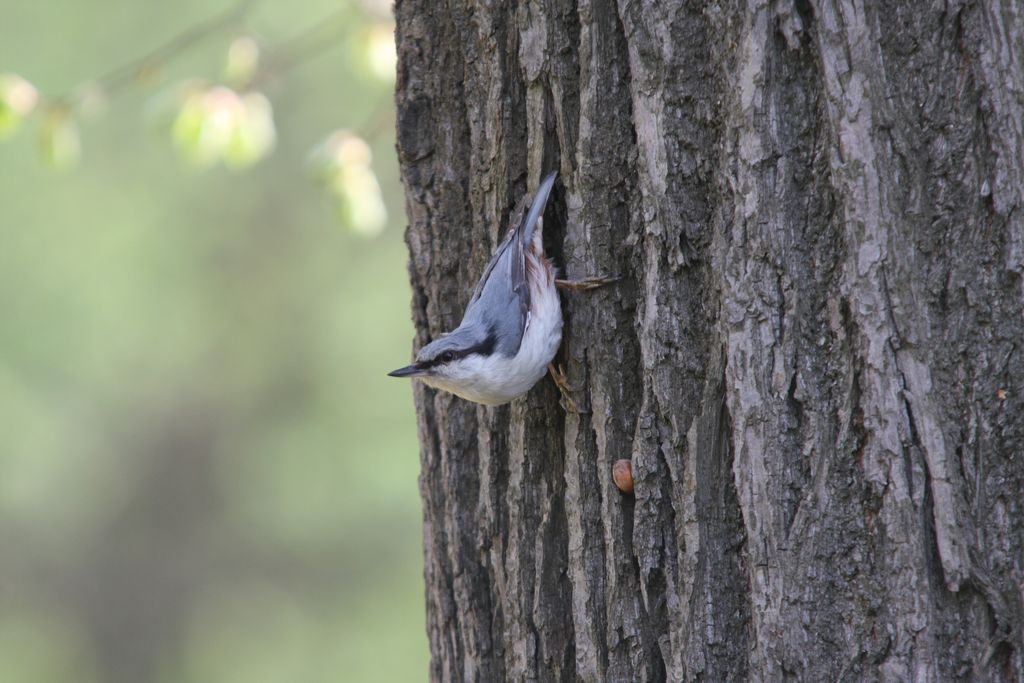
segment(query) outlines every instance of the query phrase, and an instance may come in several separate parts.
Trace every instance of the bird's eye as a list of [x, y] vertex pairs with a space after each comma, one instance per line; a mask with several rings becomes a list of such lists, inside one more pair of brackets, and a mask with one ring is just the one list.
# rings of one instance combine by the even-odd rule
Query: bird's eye
[[439, 356], [438, 359], [440, 363], [445, 364], [449, 363], [455, 359], [455, 354], [451, 351], [446, 351]]

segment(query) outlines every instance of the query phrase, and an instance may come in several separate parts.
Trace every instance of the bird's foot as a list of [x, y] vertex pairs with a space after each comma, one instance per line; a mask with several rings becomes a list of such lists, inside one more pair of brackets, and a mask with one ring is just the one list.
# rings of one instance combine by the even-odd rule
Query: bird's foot
[[577, 280], [556, 279], [555, 283], [557, 287], [574, 291], [586, 291], [614, 283], [620, 280], [620, 277], [599, 276], [601, 277], [586, 278]]
[[565, 373], [564, 369], [561, 365], [557, 366], [553, 363], [549, 363], [548, 368], [550, 374], [556, 386], [559, 390], [564, 400], [563, 407], [567, 412], [578, 414], [582, 413], [572, 396], [574, 389], [569, 383]]

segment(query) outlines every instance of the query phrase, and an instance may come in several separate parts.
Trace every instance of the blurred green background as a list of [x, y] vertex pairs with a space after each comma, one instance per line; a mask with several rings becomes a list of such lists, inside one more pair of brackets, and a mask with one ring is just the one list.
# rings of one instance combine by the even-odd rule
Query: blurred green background
[[[410, 387], [384, 374], [408, 361], [411, 337], [401, 194], [394, 155], [389, 6], [355, 0], [266, 1], [247, 9], [240, 24], [212, 33], [167, 64], [115, 94], [94, 115], [80, 117], [81, 161], [63, 173], [47, 168], [39, 151], [39, 111], [0, 145], [0, 681], [15, 683], [294, 683], [336, 681], [420, 681], [426, 677], [417, 445]], [[232, 6], [222, 1], [55, 0], [39, 3], [0, 0], [0, 72], [17, 73], [51, 98], [159, 46], [175, 34]], [[231, 40], [246, 32], [268, 47], [297, 36], [294, 62], [256, 81], [273, 105], [277, 142], [273, 153], [244, 171], [185, 162], [159, 112], [177, 83], [192, 77], [219, 78]], [[369, 144], [388, 219], [381, 234], [357, 205], [360, 192], [334, 194], [311, 178], [309, 155], [333, 130], [351, 128]]]

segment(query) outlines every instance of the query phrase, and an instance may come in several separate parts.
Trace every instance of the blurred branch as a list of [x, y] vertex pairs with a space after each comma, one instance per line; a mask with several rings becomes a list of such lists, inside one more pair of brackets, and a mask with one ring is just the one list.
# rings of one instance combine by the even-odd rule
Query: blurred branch
[[332, 13], [308, 28], [268, 49], [269, 56], [266, 65], [262, 67], [254, 82], [264, 81], [274, 76], [278, 76], [307, 62], [332, 48], [337, 47], [349, 28], [347, 20], [351, 11], [346, 8]]
[[[343, 45], [353, 32], [351, 8], [343, 6], [288, 38], [264, 46], [261, 54], [260, 43], [251, 35], [237, 36], [227, 50], [227, 59], [220, 79], [189, 78], [167, 94], [167, 121], [173, 140], [190, 161], [202, 166], [220, 162], [235, 168], [251, 165], [268, 154], [274, 147], [276, 132], [271, 103], [262, 91], [267, 81], [285, 74], [333, 48]], [[102, 105], [104, 100], [128, 88], [152, 79], [162, 68], [209, 36], [234, 28], [244, 31], [246, 17], [259, 0], [236, 0], [234, 4], [219, 14], [191, 26], [150, 51], [79, 85], [57, 98], [39, 98], [34, 87], [13, 77], [6, 79], [6, 94], [0, 90], [0, 105], [7, 105], [6, 130], [11, 130], [39, 104], [46, 116], [41, 132], [41, 147], [51, 167], [70, 167], [80, 158], [80, 146], [76, 115]], [[359, 125], [346, 129], [364, 139], [376, 138], [385, 129], [393, 126], [393, 118], [385, 115], [392, 105], [389, 95], [369, 101]], [[363, 37], [379, 59], [381, 48], [394, 50], [389, 31], [382, 40], [379, 27]], [[362, 182], [362, 190], [377, 182]], [[17, 89], [24, 91], [19, 101]]]
[[[276, 76], [280, 76], [310, 61], [321, 54], [339, 45], [349, 27], [347, 21], [350, 10], [342, 9], [327, 16], [308, 28], [268, 49], [269, 56], [249, 85], [259, 85]], [[386, 113], [392, 110], [393, 98], [389, 91], [386, 96], [378, 98], [359, 122], [347, 127], [365, 139], [373, 139], [393, 126], [393, 117], [386, 117]]]
[[[221, 14], [189, 27], [165, 43], [146, 54], [117, 67], [98, 77], [87, 81], [83, 85], [91, 84], [99, 87], [105, 95], [111, 95], [133, 84], [166, 64], [205, 38], [241, 22], [250, 10], [259, 0], [240, 0]], [[75, 90], [52, 100], [56, 106], [67, 105], [74, 100]]]
[[[138, 82], [161, 68], [205, 38], [242, 22], [251, 9], [259, 0], [241, 0], [222, 13], [189, 27], [168, 41], [144, 55], [119, 66], [96, 78], [87, 80], [69, 92], [55, 98], [48, 98], [50, 107], [65, 108], [74, 103], [77, 94], [86, 86], [96, 87], [107, 97]], [[348, 30], [347, 18], [350, 13], [349, 9], [340, 9], [301, 32], [267, 50], [270, 56], [249, 85], [254, 85], [285, 73], [305, 63], [336, 46]]]

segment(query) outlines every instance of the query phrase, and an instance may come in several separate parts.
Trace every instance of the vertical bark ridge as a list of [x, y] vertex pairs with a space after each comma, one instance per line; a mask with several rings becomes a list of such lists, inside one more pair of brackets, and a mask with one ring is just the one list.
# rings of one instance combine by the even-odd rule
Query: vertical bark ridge
[[[640, 342], [643, 398], [633, 437], [632, 456], [636, 486], [632, 547], [638, 562], [645, 609], [652, 628], [664, 634], [656, 640], [670, 679], [682, 675], [683, 663], [673, 647], [673, 640], [696, 609], [680, 600], [681, 587], [679, 570], [681, 549], [678, 533], [687, 499], [695, 494], [682, 486], [684, 463], [694, 454], [687, 452], [687, 434], [698, 411], [710, 343], [708, 323], [715, 297], [708, 271], [712, 151], [717, 136], [713, 110], [718, 83], [711, 58], [713, 30], [700, 2], [665, 7], [620, 1], [618, 7], [628, 51], [633, 124], [637, 147], [636, 170], [640, 195], [637, 199], [637, 257], [642, 273], [636, 327]], [[716, 486], [721, 482], [701, 481], [696, 486]]]
[[[636, 275], [619, 257], [635, 227], [629, 207], [630, 168], [628, 156], [606, 154], [595, 142], [626, 138], [632, 130], [625, 45], [613, 6], [608, 0], [583, 0], [578, 7], [579, 100], [577, 117], [579, 134], [562, 157], [572, 160], [567, 207], [567, 227], [563, 247], [566, 276], [575, 277], [603, 274], [621, 278], [615, 285], [566, 298], [567, 328], [563, 347], [571, 384], [579, 388], [578, 405], [588, 413], [567, 418], [566, 445], [570, 452], [582, 438], [593, 446], [573, 452], [574, 463], [565, 476], [583, 470], [599, 496], [597, 505], [569, 511], [582, 535], [569, 541], [586, 571], [574, 573], [573, 590], [582, 597], [573, 615], [578, 629], [587, 632], [587, 647], [579, 651], [580, 670], [587, 673], [586, 680], [651, 679], [652, 672], [644, 666], [655, 643], [643, 627], [638, 580], [630, 546], [631, 502], [616, 490], [610, 476], [613, 461], [630, 456], [631, 436], [639, 402], [623, 378], [639, 376], [639, 355], [632, 324], [635, 307]], [[600, 557], [589, 552], [594, 543], [605, 551]], [[596, 514], [597, 526], [582, 516]]]
[[749, 583], [741, 555], [746, 541], [736, 489], [733, 483], [730, 421], [725, 402], [725, 354], [719, 349], [712, 355], [702, 398], [702, 413], [695, 419], [687, 437], [689, 458], [685, 461], [685, 471], [679, 474], [679, 484], [687, 493], [679, 513], [681, 546], [679, 567], [680, 581], [678, 619], [673, 621], [670, 635], [675, 653], [668, 680], [701, 679], [728, 681], [749, 679], [750, 623]]

